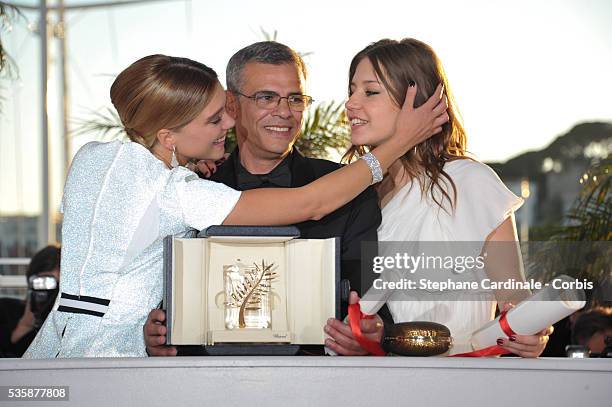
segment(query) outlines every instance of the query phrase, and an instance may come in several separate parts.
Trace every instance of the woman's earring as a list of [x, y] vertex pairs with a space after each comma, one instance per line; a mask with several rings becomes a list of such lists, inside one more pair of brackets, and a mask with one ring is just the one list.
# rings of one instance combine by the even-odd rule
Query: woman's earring
[[173, 147], [171, 159], [171, 160], [170, 164], [171, 168], [175, 168], [179, 166], [178, 160], [177, 160], [175, 151], [176, 149], [174, 145]]

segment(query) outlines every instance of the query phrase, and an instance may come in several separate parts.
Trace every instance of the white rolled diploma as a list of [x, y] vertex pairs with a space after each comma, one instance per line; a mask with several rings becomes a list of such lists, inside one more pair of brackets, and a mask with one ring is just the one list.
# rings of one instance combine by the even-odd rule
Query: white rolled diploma
[[[532, 335], [537, 333], [570, 315], [585, 306], [585, 292], [580, 289], [556, 289], [550, 285], [540, 290], [535, 294], [517, 305], [506, 313], [506, 319], [510, 328], [518, 335]], [[497, 339], [507, 337], [499, 323], [500, 315], [494, 320], [489, 322], [472, 334], [471, 343], [473, 349], [478, 350], [496, 345]], [[566, 275], [562, 275], [553, 279], [572, 282], [576, 280]]]

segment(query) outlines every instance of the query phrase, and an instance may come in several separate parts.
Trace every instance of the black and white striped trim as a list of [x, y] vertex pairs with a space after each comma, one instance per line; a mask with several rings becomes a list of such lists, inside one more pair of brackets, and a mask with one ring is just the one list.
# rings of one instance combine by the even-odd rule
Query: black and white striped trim
[[74, 295], [68, 294], [62, 292], [59, 303], [58, 311], [63, 312], [86, 314], [101, 317], [103, 317], [107, 311], [110, 300], [95, 297]]

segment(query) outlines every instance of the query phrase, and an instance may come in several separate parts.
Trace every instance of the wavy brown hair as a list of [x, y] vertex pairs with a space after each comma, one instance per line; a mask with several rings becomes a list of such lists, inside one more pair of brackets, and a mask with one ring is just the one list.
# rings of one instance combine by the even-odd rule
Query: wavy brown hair
[[[442, 83], [449, 103], [448, 111], [449, 121], [442, 126], [442, 131], [421, 143], [400, 158], [409, 178], [418, 180], [422, 194], [429, 192], [434, 202], [444, 209], [442, 200], [446, 198], [454, 209], [456, 198], [456, 187], [452, 179], [443, 169], [445, 163], [453, 160], [466, 158], [466, 136], [456, 105], [440, 60], [430, 46], [418, 40], [407, 38], [400, 41], [385, 39], [371, 44], [355, 55], [350, 65], [349, 74], [349, 85], [352, 80], [358, 65], [364, 58], [368, 58], [372, 65], [378, 78], [389, 92], [394, 103], [401, 107], [404, 102], [409, 82], [414, 81], [417, 85], [417, 94], [415, 100], [415, 107], [422, 105], [434, 92], [439, 83]], [[343, 157], [343, 162], [349, 162], [356, 157], [366, 154], [368, 147], [352, 145]], [[452, 188], [452, 198], [442, 184], [446, 181]], [[440, 200], [434, 192], [436, 188], [440, 190], [443, 196]]]

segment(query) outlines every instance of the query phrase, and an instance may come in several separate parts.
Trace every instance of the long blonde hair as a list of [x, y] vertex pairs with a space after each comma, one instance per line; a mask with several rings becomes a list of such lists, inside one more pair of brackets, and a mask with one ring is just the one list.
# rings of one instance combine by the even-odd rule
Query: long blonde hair
[[159, 54], [145, 57], [135, 62], [118, 75], [111, 87], [110, 94], [111, 100], [117, 111], [126, 132], [131, 140], [139, 143], [150, 149], [154, 145], [158, 131], [162, 129], [177, 130], [192, 121], [206, 106], [210, 100], [218, 81], [216, 72], [204, 64], [185, 58], [173, 57]]
[[[366, 58], [372, 63], [376, 74], [388, 91], [397, 106], [403, 106], [409, 81], [414, 81], [417, 85], [417, 94], [415, 100], [415, 107], [422, 105], [433, 93], [440, 82], [444, 85], [444, 90], [449, 102], [448, 113], [450, 121], [442, 126], [442, 131], [417, 146], [400, 158], [409, 179], [418, 179], [422, 193], [429, 192], [435, 203], [444, 208], [443, 203], [434, 192], [437, 187], [453, 208], [456, 200], [456, 187], [452, 179], [443, 169], [445, 162], [466, 157], [466, 135], [445, 74], [440, 61], [431, 47], [420, 41], [413, 39], [404, 39], [400, 41], [384, 39], [371, 44], [354, 56], [349, 69], [349, 84], [355, 74], [359, 62]], [[368, 147], [352, 145], [343, 157], [343, 161], [349, 162], [357, 156], [364, 155]], [[453, 191], [452, 199], [442, 184], [444, 179], [450, 183]]]

